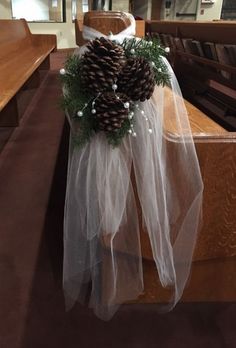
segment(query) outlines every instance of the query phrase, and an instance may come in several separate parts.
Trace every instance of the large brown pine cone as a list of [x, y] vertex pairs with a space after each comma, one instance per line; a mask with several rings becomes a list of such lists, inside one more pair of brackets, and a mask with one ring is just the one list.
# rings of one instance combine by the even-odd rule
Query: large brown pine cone
[[150, 98], [153, 93], [155, 85], [155, 76], [152, 68], [149, 63], [145, 58], [141, 57], [134, 57], [128, 59], [125, 65], [122, 70], [117, 83], [119, 92], [124, 93], [129, 96], [131, 100], [138, 101], [138, 100], [143, 101]]
[[81, 80], [85, 88], [94, 94], [96, 94], [107, 89], [111, 89], [112, 86], [115, 82], [125, 62], [125, 58], [124, 51], [122, 47], [105, 38], [101, 37], [96, 39], [92, 41], [87, 45], [88, 51], [84, 54], [82, 67], [81, 70]]
[[95, 116], [97, 120], [98, 124], [98, 128], [106, 132], [114, 132], [121, 128], [123, 123], [128, 117], [129, 109], [124, 107], [124, 103], [128, 102], [128, 97], [120, 93], [117, 93], [117, 96], [113, 93], [106, 92], [108, 93], [101, 94], [96, 100], [94, 107], [96, 110]]

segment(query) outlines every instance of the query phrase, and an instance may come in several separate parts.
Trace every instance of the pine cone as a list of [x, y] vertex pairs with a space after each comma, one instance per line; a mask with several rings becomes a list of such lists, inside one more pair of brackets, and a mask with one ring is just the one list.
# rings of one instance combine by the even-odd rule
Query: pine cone
[[117, 83], [118, 87], [118, 91], [125, 94], [129, 96], [131, 100], [137, 101], [138, 100], [143, 101], [150, 98], [153, 93], [155, 85], [155, 76], [152, 68], [149, 63], [145, 58], [141, 57], [135, 57], [133, 58], [129, 58], [126, 63], [122, 70]]
[[128, 117], [129, 109], [124, 107], [124, 103], [128, 102], [128, 97], [120, 93], [117, 93], [117, 98], [113, 92], [101, 94], [96, 100], [95, 108], [96, 112], [95, 116], [97, 120], [98, 124], [98, 128], [106, 132], [114, 132], [121, 128], [123, 123]]
[[110, 89], [115, 82], [125, 62], [125, 58], [124, 51], [122, 47], [105, 38], [101, 37], [102, 38], [97, 38], [89, 43], [87, 46], [89, 50], [84, 54], [82, 67], [81, 70], [81, 80], [85, 89], [95, 94], [104, 90]]

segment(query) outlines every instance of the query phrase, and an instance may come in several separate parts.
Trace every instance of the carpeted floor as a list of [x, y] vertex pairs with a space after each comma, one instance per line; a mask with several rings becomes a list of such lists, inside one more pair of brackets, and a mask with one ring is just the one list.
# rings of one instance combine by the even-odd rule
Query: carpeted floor
[[[0, 157], [0, 178], [2, 186], [0, 200], [0, 219], [2, 223], [0, 253], [0, 321], [0, 348], [7, 348], [208, 348], [236, 348], [236, 303], [198, 303], [178, 304], [174, 310], [167, 314], [158, 314], [156, 305], [138, 304], [123, 305], [110, 322], [104, 322], [96, 318], [90, 310], [79, 305], [75, 306], [70, 312], [66, 313], [61, 285], [62, 277], [62, 256], [63, 212], [66, 177], [66, 166], [68, 146], [68, 127], [65, 126], [61, 137], [63, 114], [56, 106], [61, 87], [56, 72], [51, 71], [24, 116], [22, 126], [6, 146]], [[66, 55], [60, 52], [52, 55], [52, 70], [57, 70], [61, 67]], [[53, 179], [48, 178], [49, 173], [54, 172], [49, 167], [57, 158]], [[45, 220], [40, 215], [44, 207], [46, 212]], [[47, 196], [51, 181], [49, 202]], [[61, 140], [59, 150], [57, 150], [60, 135]], [[17, 139], [17, 150], [13, 146]]]

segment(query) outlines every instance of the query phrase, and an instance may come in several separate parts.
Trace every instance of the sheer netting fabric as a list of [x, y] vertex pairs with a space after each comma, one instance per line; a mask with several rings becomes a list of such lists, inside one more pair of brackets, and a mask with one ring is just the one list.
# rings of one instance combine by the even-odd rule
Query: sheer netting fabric
[[[158, 277], [162, 286], [171, 290], [168, 302], [160, 306], [160, 310], [171, 310], [180, 298], [188, 279], [201, 215], [203, 184], [188, 117], [180, 89], [174, 73], [167, 60], [163, 57], [170, 75], [170, 84], [165, 87], [156, 87], [153, 96], [147, 101], [140, 103], [135, 113], [135, 126], [136, 137], [125, 136], [120, 146], [115, 148], [108, 144], [106, 137], [102, 132], [98, 133], [82, 148], [70, 145], [64, 224], [64, 251], [63, 284], [67, 310], [71, 308], [77, 301], [86, 302], [93, 308], [96, 315], [105, 320], [109, 320], [117, 310], [120, 304], [137, 298], [144, 290], [142, 258], [140, 235], [141, 228], [148, 234]], [[91, 29], [91, 39], [105, 35]], [[148, 127], [141, 111], [142, 109], [148, 118]], [[86, 38], [89, 39], [89, 28], [86, 28]], [[71, 132], [75, 131], [70, 120]], [[152, 135], [147, 129], [152, 128]], [[79, 54], [85, 50], [81, 47]], [[140, 207], [142, 212], [140, 218]]]

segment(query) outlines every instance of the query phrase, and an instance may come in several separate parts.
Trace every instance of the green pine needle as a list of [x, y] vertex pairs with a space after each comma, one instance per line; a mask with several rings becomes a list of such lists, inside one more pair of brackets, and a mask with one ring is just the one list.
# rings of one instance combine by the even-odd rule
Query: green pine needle
[[[76, 55], [72, 55], [67, 58], [65, 65], [65, 74], [60, 76], [63, 86], [63, 97], [61, 101], [61, 107], [70, 115], [73, 126], [72, 127], [72, 137], [74, 145], [80, 147], [86, 144], [97, 131], [98, 133], [98, 125], [95, 117], [91, 113], [93, 99], [94, 101], [94, 96], [87, 92], [84, 88], [80, 77], [80, 73], [83, 62], [82, 58]], [[165, 63], [163, 61], [162, 57], [166, 55], [164, 48], [162, 48], [159, 41], [155, 38], [150, 41], [149, 39], [139, 39], [125, 39], [121, 46], [123, 47], [127, 58], [137, 56], [143, 57], [153, 66], [156, 84], [164, 86], [168, 84], [170, 79]], [[115, 147], [119, 145], [124, 137], [127, 135], [130, 128], [130, 122], [127, 118], [122, 124], [121, 128], [114, 132], [107, 132], [106, 135], [108, 143]], [[78, 111], [83, 111], [83, 116], [79, 117], [77, 114]], [[73, 132], [74, 127], [77, 132]], [[132, 123], [136, 122], [133, 118]]]

